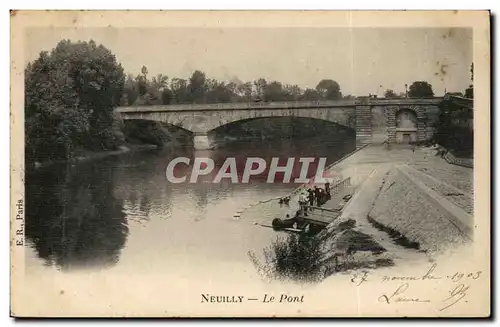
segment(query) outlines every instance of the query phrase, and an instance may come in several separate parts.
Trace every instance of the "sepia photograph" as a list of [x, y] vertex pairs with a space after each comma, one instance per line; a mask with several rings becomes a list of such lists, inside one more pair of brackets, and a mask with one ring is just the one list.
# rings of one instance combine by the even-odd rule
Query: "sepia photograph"
[[11, 11], [11, 316], [16, 317], [486, 317], [490, 316], [490, 13], [486, 11], [143, 11], [22, 11]]

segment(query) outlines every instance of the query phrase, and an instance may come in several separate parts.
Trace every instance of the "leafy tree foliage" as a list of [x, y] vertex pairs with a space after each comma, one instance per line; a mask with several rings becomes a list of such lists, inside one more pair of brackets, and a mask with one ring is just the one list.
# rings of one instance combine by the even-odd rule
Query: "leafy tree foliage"
[[469, 124], [473, 118], [473, 111], [469, 109], [460, 107], [451, 101], [447, 100], [442, 102], [440, 106], [439, 122], [437, 125], [437, 130], [434, 136], [436, 142], [451, 151], [454, 155], [462, 157], [473, 157], [473, 128]]
[[123, 69], [114, 56], [107, 48], [92, 41], [74, 43], [68, 40], [63, 40], [50, 52], [41, 52], [39, 57], [25, 68], [25, 106], [26, 160], [31, 161], [49, 159], [67, 159], [74, 155], [76, 148], [99, 150], [113, 149], [125, 140], [113, 113], [114, 108], [119, 104], [122, 98], [125, 79]]
[[303, 92], [302, 99], [305, 100], [309, 100], [313, 101], [316, 100], [320, 100], [322, 97], [318, 91], [314, 89], [308, 88]]
[[399, 96], [393, 91], [395, 90], [389, 89], [385, 91], [384, 96], [386, 98], [399, 98]]
[[255, 90], [255, 94], [256, 98], [263, 100], [267, 100], [265, 98], [266, 87], [267, 89], [267, 83], [266, 79], [262, 78], [258, 79], [259, 80], [254, 81]]
[[408, 95], [411, 98], [420, 98], [433, 97], [434, 93], [432, 87], [428, 82], [424, 81], [416, 81], [411, 84], [409, 88]]
[[175, 78], [171, 80], [171, 86], [170, 84], [172, 95], [173, 93], [173, 100], [177, 103], [188, 103], [189, 101], [189, 95], [187, 85], [187, 81], [184, 79]]
[[129, 74], [128, 73], [124, 86], [124, 96], [122, 96], [122, 100], [120, 104], [123, 106], [126, 106], [134, 104], [136, 100], [139, 95], [139, 87], [133, 75]]
[[337, 82], [330, 79], [324, 79], [320, 81], [316, 87], [317, 92], [322, 96], [322, 98], [330, 100], [337, 100], [342, 98], [342, 95], [340, 91], [340, 87], [338, 83]]
[[205, 73], [201, 72], [202, 71], [196, 70], [192, 75], [189, 80], [188, 88], [191, 99], [193, 103], [205, 103], [205, 94], [207, 90], [206, 79]]
[[280, 82], [274, 81], [273, 81], [266, 86], [264, 93], [264, 98], [268, 101], [283, 101], [285, 97], [282, 84]]
[[[473, 157], [474, 135], [474, 130], [471, 124], [473, 120], [473, 110], [460, 106], [449, 99], [444, 101], [440, 105], [439, 120], [436, 132], [434, 136], [435, 141], [449, 150], [456, 156], [463, 157]], [[472, 98], [473, 88], [472, 84], [465, 91], [465, 97]], [[470, 73], [471, 71], [471, 81], [473, 81], [473, 64], [471, 64]], [[461, 93], [456, 92], [454, 93], [449, 93], [447, 94], [462, 96]]]
[[[196, 69], [188, 80], [180, 78], [172, 78], [169, 84], [169, 77], [159, 74], [150, 80], [147, 75], [148, 71], [147, 67], [143, 66], [139, 75], [135, 78], [129, 74], [125, 82], [124, 93], [121, 99], [121, 105], [140, 105], [198, 103], [224, 103], [258, 101], [288, 101], [338, 99], [343, 99], [339, 84], [332, 80], [322, 80], [315, 89], [308, 88], [304, 90], [297, 85], [289, 84], [284, 84], [278, 81], [268, 81], [264, 78], [259, 78], [253, 81], [242, 82], [236, 78], [228, 82], [220, 81], [206, 76], [204, 72]], [[343, 97], [350, 100], [353, 96]]]

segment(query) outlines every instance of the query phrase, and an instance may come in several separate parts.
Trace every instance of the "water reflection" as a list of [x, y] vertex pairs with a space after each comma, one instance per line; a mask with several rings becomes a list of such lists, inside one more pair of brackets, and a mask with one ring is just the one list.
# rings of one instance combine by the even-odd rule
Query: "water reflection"
[[123, 203], [113, 195], [113, 171], [108, 169], [99, 169], [94, 165], [79, 166], [77, 170], [68, 166], [50, 170], [26, 176], [26, 238], [32, 245], [40, 258], [44, 259], [46, 265], [54, 265], [65, 271], [75, 267], [110, 266], [116, 264], [127, 237], [128, 231], [123, 210]]
[[[263, 222], [282, 211], [277, 202], [266, 202], [271, 199], [291, 192], [297, 185], [277, 182], [269, 184], [257, 179], [250, 180], [250, 184], [232, 184], [228, 178], [217, 184], [212, 183], [214, 174], [201, 177], [198, 183], [171, 184], [166, 180], [165, 171], [168, 163], [173, 157], [182, 156], [191, 158], [191, 164], [198, 155], [213, 158], [216, 167], [221, 167], [227, 157], [236, 157], [238, 162], [244, 162], [248, 156], [262, 157], [269, 163], [271, 157], [327, 157], [329, 164], [355, 148], [354, 138], [317, 141], [313, 140], [257, 143], [249, 142], [232, 145], [212, 151], [196, 152], [191, 149], [167, 149], [134, 153], [76, 166], [55, 167], [26, 176], [26, 237], [38, 256], [49, 266], [57, 267], [64, 270], [115, 266], [118, 261], [120, 267], [131, 273], [138, 267], [159, 271], [184, 269], [188, 271], [205, 259], [215, 263], [248, 261], [247, 250], [258, 248], [272, 240], [269, 230], [255, 227], [254, 222]], [[179, 165], [181, 176], [189, 175], [193, 166]], [[167, 265], [165, 258], [178, 258], [175, 265]], [[235, 220], [232, 216], [243, 209], [241, 219]]]

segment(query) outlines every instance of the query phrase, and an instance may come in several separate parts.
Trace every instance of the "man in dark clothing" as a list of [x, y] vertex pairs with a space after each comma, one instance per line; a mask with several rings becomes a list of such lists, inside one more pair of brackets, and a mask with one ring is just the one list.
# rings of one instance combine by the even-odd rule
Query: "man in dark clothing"
[[327, 198], [329, 200], [331, 199], [330, 188], [330, 184], [328, 180], [325, 184], [326, 199]]
[[309, 187], [308, 192], [308, 197], [309, 205], [312, 206], [314, 205], [314, 192]]
[[320, 192], [319, 188], [316, 186], [314, 186], [314, 198], [318, 204], [319, 201], [320, 193]]
[[317, 196], [316, 194], [317, 206], [319, 207], [325, 202], [323, 202], [324, 200], [324, 195], [325, 195], [323, 191], [324, 190], [319, 188], [318, 191]]

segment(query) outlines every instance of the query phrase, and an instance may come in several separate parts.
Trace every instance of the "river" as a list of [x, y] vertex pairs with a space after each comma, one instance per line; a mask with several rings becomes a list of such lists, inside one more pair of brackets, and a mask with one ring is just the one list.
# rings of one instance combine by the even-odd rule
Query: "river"
[[192, 270], [209, 267], [216, 269], [249, 267], [248, 251], [260, 251], [276, 237], [276, 232], [254, 223], [270, 223], [270, 219], [285, 212], [276, 201], [268, 201], [288, 194], [299, 185], [291, 183], [266, 183], [259, 180], [246, 184], [231, 183], [227, 180], [217, 184], [206, 182], [172, 184], [165, 178], [165, 168], [173, 157], [184, 156], [191, 158], [202, 156], [211, 157], [219, 167], [227, 157], [244, 158], [254, 156], [266, 158], [277, 157], [326, 157], [328, 165], [355, 149], [354, 140], [324, 140], [237, 142], [226, 147], [208, 151], [195, 151], [191, 149], [166, 149], [132, 153], [87, 163], [53, 166], [26, 176], [26, 238], [27, 242], [26, 263], [27, 272], [57, 270], [62, 273], [93, 271], [109, 269], [132, 274], [155, 273], [189, 274]]

